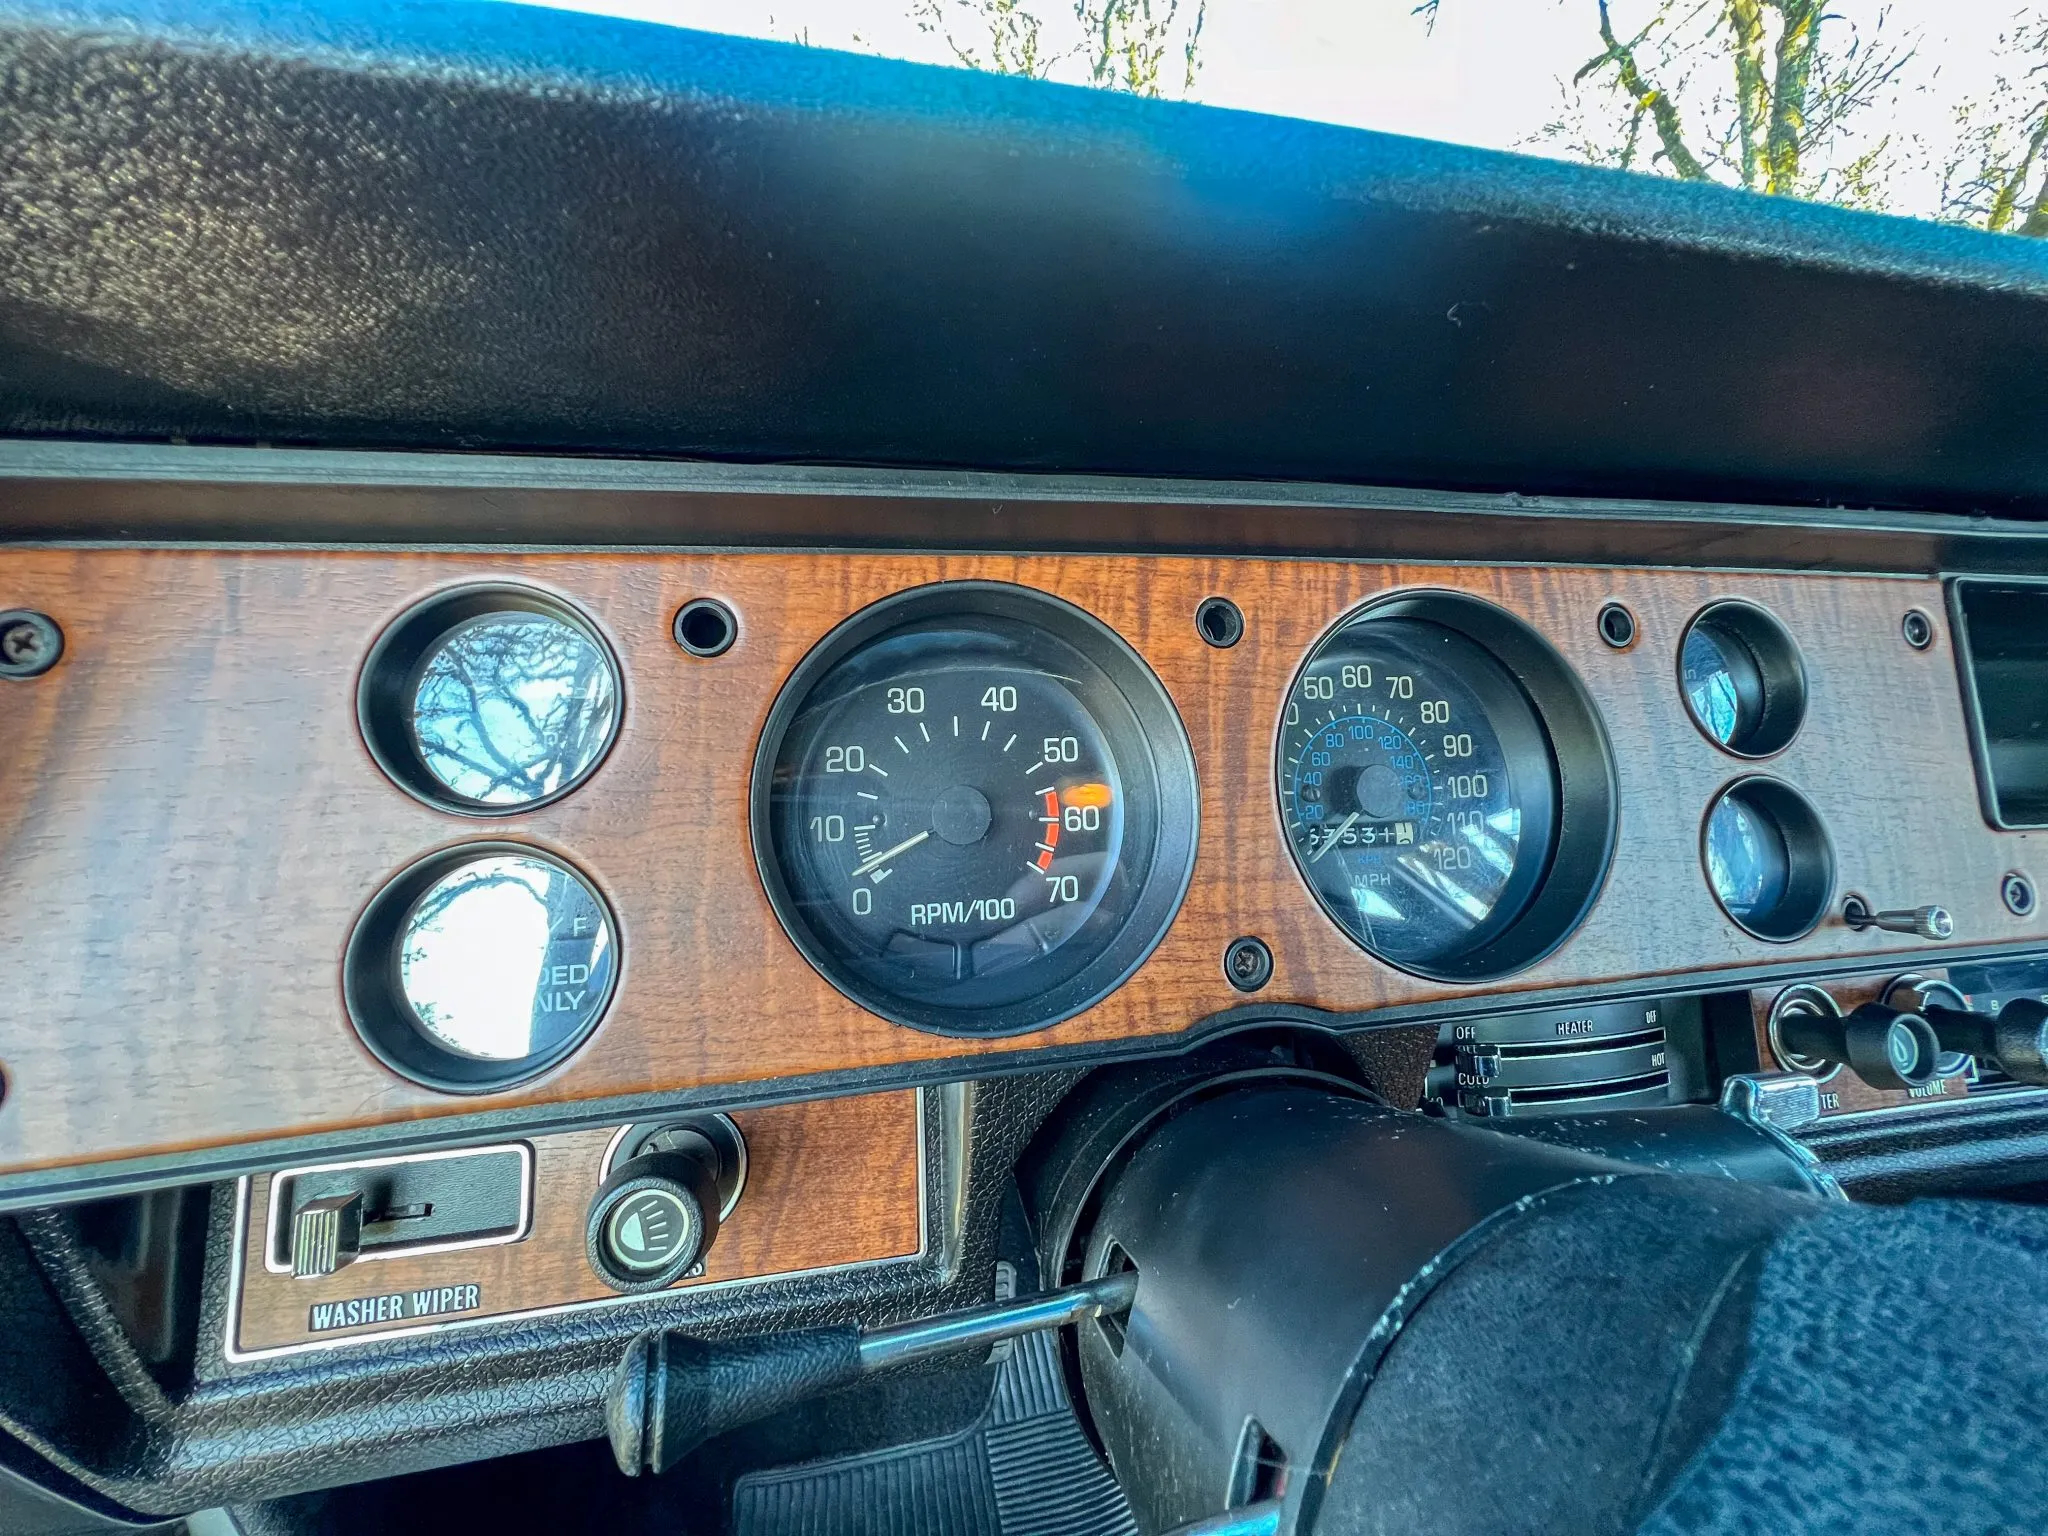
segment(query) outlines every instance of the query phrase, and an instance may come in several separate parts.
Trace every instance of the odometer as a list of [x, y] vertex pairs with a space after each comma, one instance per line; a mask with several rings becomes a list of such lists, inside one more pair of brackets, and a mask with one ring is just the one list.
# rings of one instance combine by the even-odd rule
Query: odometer
[[755, 831], [769, 894], [793, 939], [828, 979], [876, 1013], [922, 1027], [980, 1034], [1036, 1027], [1084, 1007], [1121, 980], [1155, 943], [1183, 891], [1192, 857], [1195, 807], [1191, 758], [1177, 720], [1153, 677], [1119, 639], [1074, 608], [1020, 589], [962, 584], [921, 590], [861, 615], [808, 658], [778, 704], [757, 763]]
[[1555, 695], [1565, 715], [1585, 710], [1574, 759], [1600, 771], [1574, 773], [1582, 798], [1608, 807], [1606, 827], [1594, 826], [1593, 883], [1605, 867], [1611, 803], [1603, 739], [1570, 675], [1546, 646], [1498, 611], [1446, 594], [1369, 607], [1324, 638], [1300, 669], [1285, 707], [1277, 766], [1282, 818], [1298, 868], [1327, 912], [1362, 948], [1395, 965], [1427, 975], [1466, 980], [1523, 965], [1567, 933], [1592, 891], [1583, 885], [1587, 849], [1571, 862], [1574, 908], [1538, 914], [1557, 858], [1565, 796], [1558, 756], [1543, 712], [1516, 672], [1469, 630], [1478, 628], [1531, 663], [1524, 673]]

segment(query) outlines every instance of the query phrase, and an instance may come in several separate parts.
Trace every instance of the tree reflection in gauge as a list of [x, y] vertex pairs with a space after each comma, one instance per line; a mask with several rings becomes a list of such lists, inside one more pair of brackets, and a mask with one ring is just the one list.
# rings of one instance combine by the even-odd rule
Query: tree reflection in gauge
[[480, 805], [507, 807], [533, 803], [558, 795], [588, 775], [609, 747], [619, 716], [618, 686], [610, 657], [596, 639], [571, 623], [544, 613], [502, 610], [461, 623], [433, 646], [420, 665], [412, 702], [412, 726], [421, 759], [435, 779], [453, 794]]
[[476, 1061], [513, 1062], [548, 1053], [594, 1025], [610, 996], [615, 950], [608, 914], [585, 883], [565, 867], [537, 856], [506, 854], [476, 858], [440, 878], [422, 895], [403, 921], [398, 958], [399, 992], [422, 1032], [447, 1050]]
[[1761, 710], [1761, 683], [1752, 680], [1757, 668], [1745, 652], [1737, 658], [1729, 653], [1738, 647], [1731, 637], [1725, 639], [1708, 626], [1698, 625], [1687, 631], [1681, 653], [1682, 682], [1689, 707], [1710, 738], [1725, 747], [1750, 730], [1755, 715]]

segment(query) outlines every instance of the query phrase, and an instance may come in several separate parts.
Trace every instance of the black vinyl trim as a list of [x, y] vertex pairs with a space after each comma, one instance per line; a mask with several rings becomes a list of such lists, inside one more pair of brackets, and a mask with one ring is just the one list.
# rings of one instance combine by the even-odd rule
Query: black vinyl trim
[[1898, 574], [2048, 574], [2048, 525], [1920, 512], [1488, 494], [1379, 486], [908, 470], [478, 454], [70, 443], [0, 437], [0, 543], [322, 547], [898, 548], [1205, 553], [1359, 559], [1446, 559], [1509, 563], [1759, 568]]
[[2048, 243], [1374, 132], [528, 7], [416, 0], [0, 0], [0, 160], [21, 167], [36, 259], [0, 264], [0, 432], [84, 439], [463, 449], [1445, 486], [1478, 490], [2048, 513]]

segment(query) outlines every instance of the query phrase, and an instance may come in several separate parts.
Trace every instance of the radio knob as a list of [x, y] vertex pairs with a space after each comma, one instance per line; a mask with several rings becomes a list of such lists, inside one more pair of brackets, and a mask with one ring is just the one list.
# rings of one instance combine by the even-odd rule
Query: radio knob
[[1778, 1018], [1774, 1031], [1784, 1047], [1800, 1057], [1829, 1064], [1845, 1064], [1870, 1087], [1892, 1090], [1922, 1087], [1936, 1078], [1941, 1045], [1928, 1021], [1919, 1014], [1868, 1002], [1844, 1016], [1814, 1010], [1790, 1009]]
[[1945, 1049], [1993, 1062], [2011, 1078], [2026, 1084], [2048, 1085], [2048, 1005], [2034, 998], [2018, 998], [2007, 1003], [1996, 1015], [1929, 1005], [1925, 1014]]

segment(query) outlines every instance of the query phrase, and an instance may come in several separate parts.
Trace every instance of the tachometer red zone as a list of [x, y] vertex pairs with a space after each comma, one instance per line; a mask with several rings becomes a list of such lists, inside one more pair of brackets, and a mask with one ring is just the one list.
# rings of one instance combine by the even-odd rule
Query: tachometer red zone
[[1061, 828], [1061, 808], [1059, 795], [1056, 789], [1041, 791], [1046, 813], [1041, 820], [1046, 829], [1043, 841], [1039, 844], [1040, 852], [1035, 862], [1041, 871], [1048, 871], [1055, 856]]

